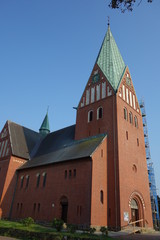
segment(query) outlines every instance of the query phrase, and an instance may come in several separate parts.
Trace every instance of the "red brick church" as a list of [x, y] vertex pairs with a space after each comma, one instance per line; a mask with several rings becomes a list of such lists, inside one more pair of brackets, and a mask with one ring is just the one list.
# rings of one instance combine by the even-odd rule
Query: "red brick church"
[[0, 218], [21, 219], [29, 216], [40, 221], [52, 221], [55, 217], [63, 219], [65, 222], [83, 226], [107, 226], [110, 228], [119, 230], [129, 222], [143, 219], [146, 226], [152, 227], [152, 217], [144, 139], [142, 117], [139, 105], [129, 70], [125, 64], [110, 30], [110, 25], [104, 39], [94, 66], [77, 108], [76, 124], [54, 132], [50, 132], [49, 126], [48, 113], [47, 113], [38, 133], [34, 131], [10, 121], [7, 121], [0, 134]]

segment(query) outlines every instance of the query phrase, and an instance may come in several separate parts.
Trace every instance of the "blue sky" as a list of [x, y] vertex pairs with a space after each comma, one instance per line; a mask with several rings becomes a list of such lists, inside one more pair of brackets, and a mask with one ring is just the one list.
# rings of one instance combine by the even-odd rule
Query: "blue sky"
[[77, 106], [94, 64], [104, 36], [107, 30], [107, 19], [110, 15], [110, 24], [112, 33], [119, 48], [125, 62], [129, 67], [136, 92], [139, 100], [143, 97], [145, 101], [151, 154], [154, 164], [158, 192], [160, 195], [160, 179], [159, 138], [160, 134], [159, 121], [160, 117], [159, 102], [160, 76], [159, 78], [160, 60], [160, 1], [154, 0], [152, 4], [148, 4], [147, 1], [143, 0], [139, 7], [135, 6], [134, 11], [130, 13], [123, 14], [119, 11], [109, 9], [107, 0], [32, 0], [1, 0], [0, 3], [0, 113], [0, 130], [4, 125], [7, 119], [37, 131], [38, 131], [49, 105], [49, 111], [50, 127], [52, 131], [74, 124], [76, 119], [76, 111], [72, 108]]

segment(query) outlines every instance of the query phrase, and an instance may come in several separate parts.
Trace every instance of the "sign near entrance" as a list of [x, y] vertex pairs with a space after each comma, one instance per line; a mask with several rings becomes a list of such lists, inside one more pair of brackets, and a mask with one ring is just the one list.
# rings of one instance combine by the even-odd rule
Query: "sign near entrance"
[[124, 221], [129, 222], [129, 213], [128, 212], [124, 212]]

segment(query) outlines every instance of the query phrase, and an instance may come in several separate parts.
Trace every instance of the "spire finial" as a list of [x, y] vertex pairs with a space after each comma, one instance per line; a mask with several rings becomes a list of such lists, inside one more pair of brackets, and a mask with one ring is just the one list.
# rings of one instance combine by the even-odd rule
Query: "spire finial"
[[110, 25], [110, 17], [108, 15], [108, 28]]
[[49, 105], [47, 108], [47, 115], [49, 110]]

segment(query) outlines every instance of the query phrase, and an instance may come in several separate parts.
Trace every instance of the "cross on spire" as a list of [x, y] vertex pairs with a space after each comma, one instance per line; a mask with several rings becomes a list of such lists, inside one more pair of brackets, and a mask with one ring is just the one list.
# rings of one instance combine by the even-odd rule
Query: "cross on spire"
[[108, 15], [108, 28], [110, 25], [110, 17]]

